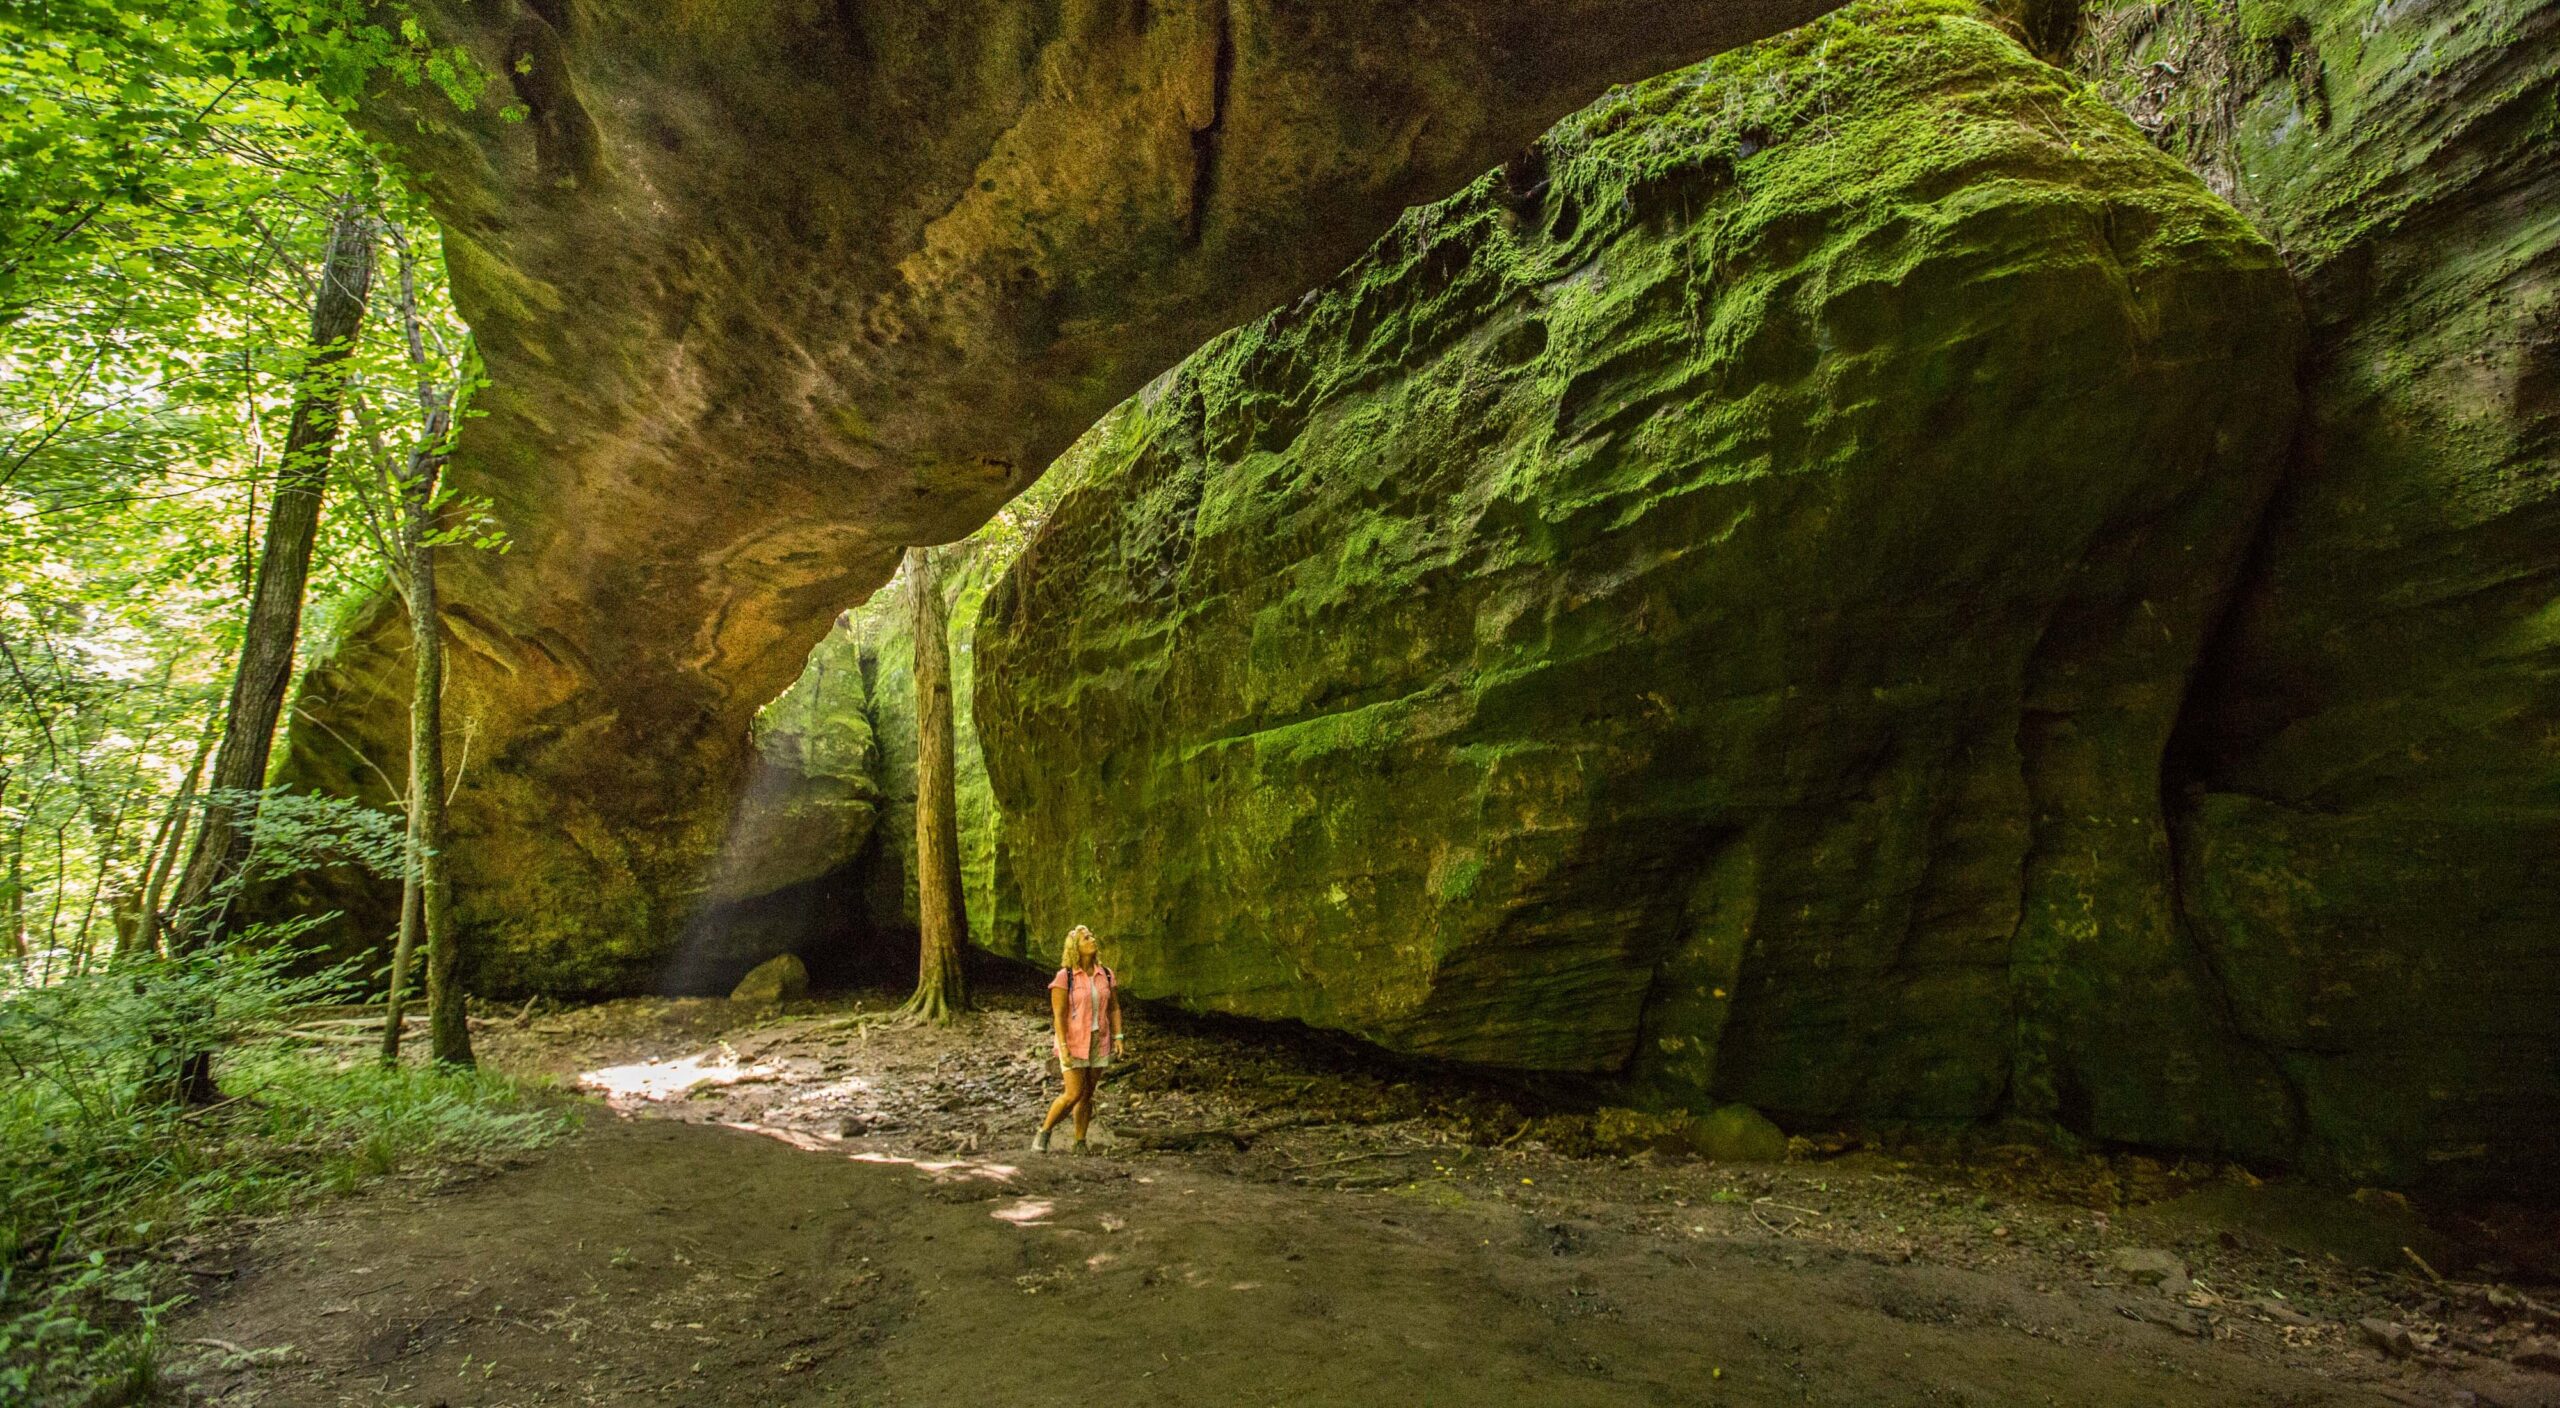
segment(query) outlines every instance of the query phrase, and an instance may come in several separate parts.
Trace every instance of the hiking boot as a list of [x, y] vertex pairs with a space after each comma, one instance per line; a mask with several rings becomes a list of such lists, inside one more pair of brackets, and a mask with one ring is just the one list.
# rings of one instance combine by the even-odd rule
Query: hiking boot
[[1075, 1156], [1085, 1156], [1091, 1153], [1086, 1139], [1079, 1138], [1073, 1143], [1070, 1153]]
[[1037, 1130], [1032, 1138], [1030, 1147], [1033, 1152], [1046, 1154], [1049, 1150], [1051, 1134], [1051, 1128], [1044, 1127]]

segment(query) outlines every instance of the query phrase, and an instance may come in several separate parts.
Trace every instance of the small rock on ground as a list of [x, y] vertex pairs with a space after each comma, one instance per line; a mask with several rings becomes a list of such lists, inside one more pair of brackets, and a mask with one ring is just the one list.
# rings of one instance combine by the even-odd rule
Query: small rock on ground
[[810, 979], [805, 963], [795, 954], [785, 953], [760, 964], [743, 977], [730, 994], [731, 1001], [769, 1003], [795, 1000], [807, 995]]
[[2412, 1333], [2407, 1327], [2395, 1322], [2368, 1318], [2358, 1321], [2358, 1328], [2369, 1343], [2389, 1356], [2399, 1358], [2415, 1357], [2419, 1349]]

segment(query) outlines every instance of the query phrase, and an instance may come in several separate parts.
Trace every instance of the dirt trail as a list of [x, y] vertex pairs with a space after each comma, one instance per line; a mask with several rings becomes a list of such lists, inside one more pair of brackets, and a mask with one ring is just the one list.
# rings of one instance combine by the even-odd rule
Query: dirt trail
[[[386, 1189], [280, 1225], [242, 1249], [234, 1283], [187, 1314], [171, 1337], [195, 1342], [191, 1392], [227, 1404], [595, 1404], [1684, 1405], [1695, 1404], [2560, 1405], [2560, 1378], [2508, 1362], [2521, 1331], [2483, 1316], [2471, 1353], [2458, 1306], [2428, 1320], [2430, 1288], [2216, 1224], [2218, 1185], [2113, 1216], [2060, 1199], [1993, 1195], [1929, 1168], [1874, 1155], [1755, 1167], [1564, 1156], [1538, 1137], [1486, 1136], [1483, 1122], [1510, 1117], [1494, 1095], [1406, 1083], [1316, 1050], [1143, 1029], [1139, 1063], [1105, 1102], [1118, 1136], [1095, 1157], [1033, 1156], [1019, 1146], [1039, 1097], [1037, 1009], [1027, 998], [948, 1031], [845, 1029], [840, 1008], [765, 1020], [718, 1003], [614, 1004], [491, 1031], [482, 1046], [515, 1068], [588, 1073], [623, 1091], [568, 1142], [525, 1166], [430, 1194]], [[2353, 1324], [2380, 1315], [2428, 1340], [2392, 1358]], [[2177, 1260], [2176, 1280], [2110, 1269], [2127, 1248]]]

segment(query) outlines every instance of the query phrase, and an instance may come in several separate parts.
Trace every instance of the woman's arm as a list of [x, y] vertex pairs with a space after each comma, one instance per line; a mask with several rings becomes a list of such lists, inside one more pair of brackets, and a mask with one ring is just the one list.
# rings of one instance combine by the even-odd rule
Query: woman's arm
[[1053, 1023], [1053, 1044], [1062, 1057], [1067, 1049], [1066, 1032], [1068, 997], [1064, 988], [1051, 988], [1050, 993]]
[[1115, 1050], [1123, 1044], [1121, 1007], [1116, 980], [1111, 986], [1108, 1010], [1110, 1036]]

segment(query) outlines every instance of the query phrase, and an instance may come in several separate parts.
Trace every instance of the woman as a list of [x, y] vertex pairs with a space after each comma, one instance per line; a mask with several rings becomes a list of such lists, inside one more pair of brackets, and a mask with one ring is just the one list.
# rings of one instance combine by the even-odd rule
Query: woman
[[1072, 1111], [1075, 1123], [1074, 1154], [1085, 1154], [1094, 1097], [1104, 1073], [1124, 1050], [1115, 976], [1099, 961], [1099, 943], [1089, 929], [1079, 924], [1066, 937], [1061, 968], [1050, 985], [1054, 1046], [1065, 1080], [1065, 1093], [1051, 1105], [1032, 1142], [1033, 1151], [1047, 1153], [1052, 1130]]

